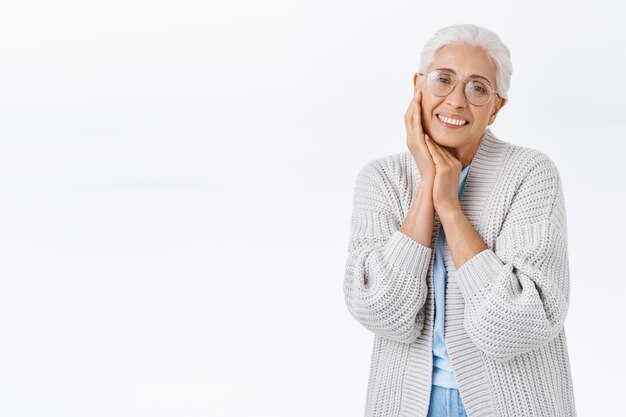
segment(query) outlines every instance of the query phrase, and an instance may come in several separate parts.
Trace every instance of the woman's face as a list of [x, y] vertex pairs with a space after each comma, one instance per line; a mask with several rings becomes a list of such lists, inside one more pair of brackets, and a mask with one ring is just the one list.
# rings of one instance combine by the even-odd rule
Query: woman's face
[[[485, 51], [479, 47], [455, 43], [446, 45], [436, 52], [433, 61], [425, 73], [436, 69], [445, 68], [453, 69], [456, 73], [455, 77], [457, 83], [453, 91], [444, 97], [439, 97], [429, 92], [426, 83], [426, 77], [415, 73], [414, 80], [415, 91], [422, 89], [422, 125], [425, 131], [434, 141], [443, 146], [463, 152], [470, 150], [476, 150], [487, 126], [493, 123], [500, 108], [505, 104], [506, 100], [494, 94], [489, 103], [479, 107], [470, 104], [465, 96], [463, 82], [468, 79], [470, 75], [477, 74], [487, 78], [494, 89], [496, 88], [496, 67], [489, 59]], [[470, 123], [456, 129], [447, 126], [436, 116], [440, 113], [466, 120]], [[423, 77], [422, 83], [418, 83], [419, 77]]]

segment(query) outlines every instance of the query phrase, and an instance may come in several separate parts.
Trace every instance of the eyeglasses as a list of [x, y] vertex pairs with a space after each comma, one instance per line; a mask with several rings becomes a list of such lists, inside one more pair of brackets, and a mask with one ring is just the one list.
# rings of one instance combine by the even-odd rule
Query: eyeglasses
[[[446, 96], [452, 92], [458, 82], [451, 73], [438, 70], [434, 70], [427, 74], [420, 73], [420, 75], [426, 75], [427, 79], [427, 85], [428, 91], [437, 96], [442, 97]], [[494, 94], [497, 94], [488, 82], [482, 80], [474, 79], [466, 81], [464, 90], [465, 96], [469, 102], [475, 106], [482, 106], [488, 104]]]

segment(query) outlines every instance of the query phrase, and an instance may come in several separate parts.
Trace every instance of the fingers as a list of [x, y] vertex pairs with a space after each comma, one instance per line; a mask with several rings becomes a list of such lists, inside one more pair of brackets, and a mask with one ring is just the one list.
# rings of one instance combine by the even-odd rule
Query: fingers
[[417, 134], [423, 135], [423, 131], [421, 119], [421, 92], [418, 90], [411, 101], [410, 105], [405, 114], [405, 121], [408, 127], [410, 127], [415, 130]]
[[421, 120], [421, 92], [419, 89], [412, 99], [405, 115], [405, 122], [407, 129], [410, 133], [409, 138], [416, 142], [414, 145], [418, 146], [425, 154], [428, 154], [424, 139], [424, 132]]
[[424, 134], [422, 126], [421, 115], [421, 92], [422, 91], [418, 90], [415, 95], [414, 100], [415, 109], [414, 113], [415, 115], [414, 120], [414, 124], [416, 127], [419, 134], [422, 135]]
[[460, 168], [462, 168], [462, 164], [450, 151], [445, 148], [439, 145], [439, 149], [441, 152], [442, 157], [452, 166], [456, 165]]
[[426, 144], [425, 137], [426, 136], [422, 125], [421, 112], [421, 91], [418, 90], [411, 101], [405, 115], [405, 123], [407, 131], [407, 144], [418, 167], [421, 179], [422, 178], [431, 180], [435, 175], [435, 165], [431, 155]]
[[426, 141], [429, 151], [436, 166], [441, 168], [448, 167], [452, 168], [456, 167], [460, 169], [462, 165], [460, 161], [446, 149], [428, 138]]
[[438, 145], [434, 143], [430, 137], [426, 135], [426, 140], [425, 140], [428, 149], [435, 164], [436, 165], [441, 166], [445, 164], [446, 162], [441, 154], [441, 151]]
[[457, 163], [460, 164], [460, 162], [443, 147], [434, 142], [429, 137], [426, 141], [429, 151], [436, 166], [443, 168], [447, 166], [450, 167], [454, 167]]
[[454, 162], [453, 160], [454, 158], [449, 152], [448, 150], [441, 146], [438, 146], [438, 149], [443, 160], [445, 160], [448, 164], [452, 165]]

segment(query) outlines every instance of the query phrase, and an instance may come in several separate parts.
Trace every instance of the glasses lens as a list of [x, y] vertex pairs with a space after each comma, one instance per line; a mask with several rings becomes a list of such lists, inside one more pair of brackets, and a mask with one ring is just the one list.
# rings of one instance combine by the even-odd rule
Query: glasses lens
[[469, 81], [466, 85], [465, 93], [468, 100], [473, 104], [477, 106], [480, 106], [488, 103], [491, 97], [491, 90], [489, 86], [485, 83], [481, 81], [473, 80], [474, 81]]
[[428, 88], [434, 95], [439, 96], [445, 96], [451, 92], [454, 84], [454, 79], [451, 74], [434, 70], [428, 76]]

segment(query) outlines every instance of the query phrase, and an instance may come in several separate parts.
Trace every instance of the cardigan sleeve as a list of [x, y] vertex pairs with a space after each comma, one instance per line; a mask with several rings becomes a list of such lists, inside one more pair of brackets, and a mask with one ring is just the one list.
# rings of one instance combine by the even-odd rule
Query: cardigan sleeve
[[517, 190], [503, 225], [496, 239], [494, 247], [486, 249], [472, 257], [456, 271], [455, 277], [466, 302], [464, 320], [464, 327], [469, 337], [485, 354], [498, 361], [506, 361], [524, 353], [541, 348], [555, 338], [562, 330], [569, 305], [569, 275], [565, 205], [562, 185], [557, 168], [552, 161], [545, 156], [530, 172]]
[[390, 208], [388, 195], [383, 192], [386, 183], [381, 180], [381, 168], [372, 161], [365, 165], [356, 177], [347, 260], [345, 265], [344, 286], [344, 294], [345, 302], [350, 313], [360, 324], [375, 334], [402, 343], [413, 343], [420, 335], [425, 322], [423, 309], [428, 293], [426, 277], [431, 257], [431, 248], [424, 246], [399, 230], [399, 225]]

